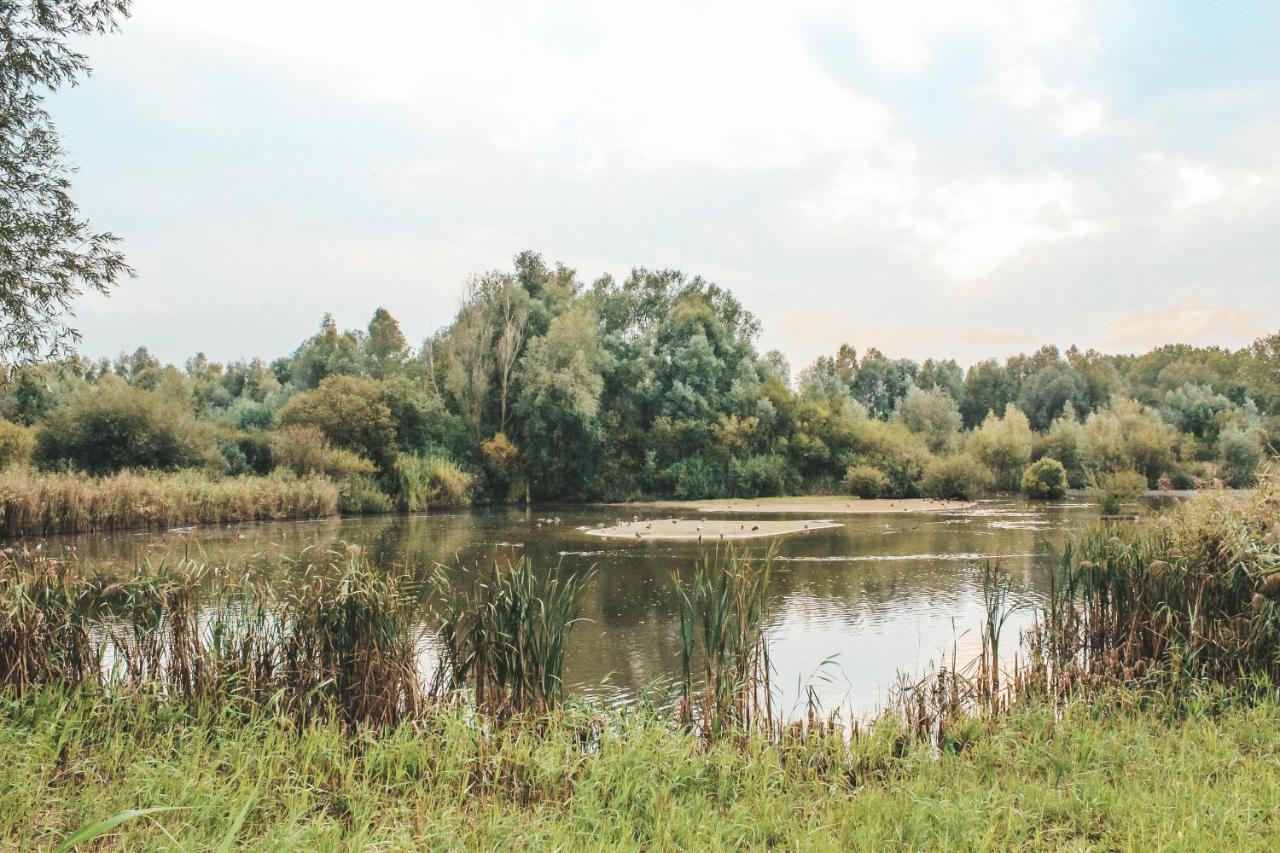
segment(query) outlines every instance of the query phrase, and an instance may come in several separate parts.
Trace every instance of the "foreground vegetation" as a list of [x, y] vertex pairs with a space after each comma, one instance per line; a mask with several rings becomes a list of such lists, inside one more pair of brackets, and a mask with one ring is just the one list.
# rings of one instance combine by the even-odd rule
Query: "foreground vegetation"
[[75, 358], [26, 366], [0, 382], [0, 464], [105, 476], [126, 469], [195, 470], [211, 479], [287, 472], [327, 477], [336, 484], [343, 513], [527, 500], [748, 497], [808, 493], [888, 497], [970, 497], [1001, 489], [1048, 498], [1108, 475], [1130, 472], [1150, 488], [1248, 486], [1267, 457], [1280, 415], [1280, 335], [1239, 351], [1171, 346], [1133, 357], [1049, 348], [962, 368], [952, 360], [909, 361], [846, 346], [793, 374], [782, 355], [756, 351], [760, 325], [726, 289], [677, 272], [637, 269], [625, 280], [581, 281], [573, 271], [524, 252], [510, 272], [489, 272], [470, 281], [457, 318], [416, 347], [410, 347], [395, 318], [380, 308], [364, 330], [341, 330], [330, 317], [288, 357], [218, 364], [197, 353], [181, 367], [163, 364], [143, 348], [112, 361]]
[[1130, 693], [1070, 706], [1060, 717], [1046, 705], [1023, 705], [994, 725], [978, 720], [963, 748], [935, 752], [888, 717], [848, 748], [833, 740], [812, 738], [779, 744], [761, 735], [709, 744], [648, 713], [607, 714], [576, 707], [514, 727], [483, 729], [464, 711], [451, 708], [382, 733], [350, 733], [334, 722], [300, 728], [276, 718], [186, 711], [137, 699], [110, 700], [48, 691], [25, 700], [0, 702], [0, 756], [8, 767], [0, 786], [0, 839], [14, 847], [53, 846], [78, 828], [140, 807], [169, 809], [126, 821], [109, 835], [119, 849], [286, 849], [563, 847], [573, 849], [767, 847], [836, 849], [1026, 847], [1255, 848], [1273, 843], [1280, 831], [1280, 730], [1275, 695], [1248, 703], [1206, 693], [1172, 706], [1154, 697], [1138, 703]]

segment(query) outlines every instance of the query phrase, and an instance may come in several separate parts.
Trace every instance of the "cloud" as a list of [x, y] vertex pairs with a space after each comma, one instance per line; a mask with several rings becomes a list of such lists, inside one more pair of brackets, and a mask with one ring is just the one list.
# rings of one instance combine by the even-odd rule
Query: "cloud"
[[1064, 136], [1074, 137], [1102, 131], [1104, 124], [1104, 107], [1099, 101], [1085, 94], [1072, 85], [1052, 86], [1047, 84], [1040, 69], [1032, 65], [1003, 69], [983, 91], [1015, 109], [1042, 115]]
[[1067, 177], [1050, 171], [1021, 175], [990, 174], [948, 178], [918, 170], [912, 157], [882, 163], [858, 162], [841, 170], [829, 184], [818, 188], [796, 203], [802, 229], [822, 228], [847, 232], [870, 229], [884, 231], [902, 252], [926, 259], [946, 276], [960, 283], [981, 279], [1025, 251], [1053, 242], [1081, 238], [1101, 227], [1083, 212], [1079, 191]]
[[1173, 306], [1149, 311], [1139, 311], [1116, 314], [1108, 320], [1103, 337], [1104, 345], [1113, 351], [1126, 352], [1140, 352], [1171, 342], [1208, 346], [1220, 344], [1224, 341], [1247, 341], [1266, 334], [1273, 329], [1276, 317], [1273, 311], [1234, 305], [1216, 304], [1196, 298], [1189, 298]]

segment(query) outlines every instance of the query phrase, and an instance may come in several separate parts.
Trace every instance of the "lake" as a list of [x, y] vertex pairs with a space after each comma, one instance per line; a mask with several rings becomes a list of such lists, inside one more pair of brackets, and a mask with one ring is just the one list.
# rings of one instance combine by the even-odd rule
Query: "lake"
[[[884, 704], [900, 674], [916, 675], [955, 650], [964, 661], [976, 653], [982, 608], [981, 565], [997, 559], [1011, 575], [1016, 611], [1007, 625], [1006, 648], [1014, 647], [1019, 629], [1029, 625], [1047, 586], [1047, 573], [1069, 532], [1097, 519], [1097, 508], [1078, 498], [1046, 505], [1001, 498], [943, 511], [834, 517], [840, 527], [776, 538], [768, 641], [782, 710], [796, 709], [811, 685], [826, 706], [865, 716]], [[678, 609], [671, 575], [688, 573], [713, 544], [611, 540], [588, 536], [585, 530], [639, 514], [641, 518], [668, 518], [670, 511], [639, 507], [581, 506], [526, 510], [505, 508], [406, 516], [379, 516], [304, 522], [251, 524], [169, 531], [51, 537], [46, 547], [55, 552], [71, 546], [82, 560], [127, 563], [177, 554], [214, 562], [256, 554], [290, 558], [310, 547], [329, 547], [338, 542], [360, 544], [378, 565], [403, 565], [424, 576], [437, 564], [467, 566], [528, 556], [539, 566], [560, 565], [571, 571], [597, 569], [585, 593], [583, 619], [569, 636], [565, 678], [572, 694], [625, 703], [647, 688], [666, 684], [679, 674]], [[538, 517], [559, 516], [559, 525], [538, 525]], [[760, 551], [767, 546], [757, 539], [749, 547]], [[698, 513], [685, 510], [679, 515], [697, 519]]]

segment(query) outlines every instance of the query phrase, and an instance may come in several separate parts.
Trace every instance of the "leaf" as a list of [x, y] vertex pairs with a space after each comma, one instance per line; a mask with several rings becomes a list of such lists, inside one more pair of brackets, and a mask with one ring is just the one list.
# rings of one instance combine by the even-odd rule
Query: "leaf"
[[136, 818], [162, 812], [179, 810], [178, 807], [154, 807], [143, 809], [132, 809], [121, 812], [109, 818], [95, 823], [82, 826], [69, 836], [55, 849], [55, 853], [64, 853], [71, 850], [80, 843], [94, 840], [110, 832], [125, 823]]

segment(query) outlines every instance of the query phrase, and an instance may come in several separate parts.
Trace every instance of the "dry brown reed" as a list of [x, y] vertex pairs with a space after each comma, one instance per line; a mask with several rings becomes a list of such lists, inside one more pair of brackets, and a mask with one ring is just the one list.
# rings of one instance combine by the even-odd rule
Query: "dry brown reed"
[[133, 528], [178, 527], [199, 524], [324, 517], [338, 513], [338, 490], [331, 481], [321, 476], [293, 477], [276, 474], [264, 477], [248, 476], [211, 479], [199, 472], [156, 473], [124, 472], [101, 478], [76, 473], [37, 473], [23, 468], [0, 472], [0, 529], [6, 537], [27, 536]]

